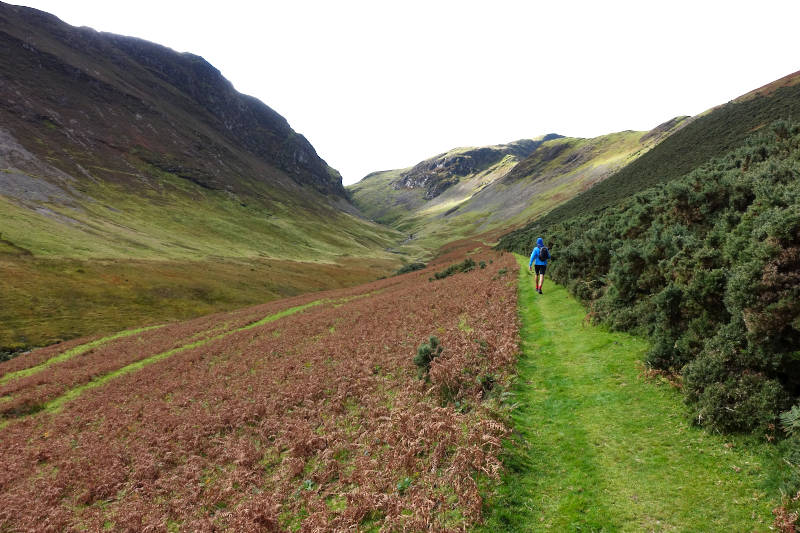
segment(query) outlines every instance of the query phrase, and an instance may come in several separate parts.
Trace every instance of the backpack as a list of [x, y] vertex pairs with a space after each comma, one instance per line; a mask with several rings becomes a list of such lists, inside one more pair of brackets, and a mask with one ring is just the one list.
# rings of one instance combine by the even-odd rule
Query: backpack
[[550, 258], [549, 249], [545, 246], [544, 246], [540, 248], [539, 259], [543, 261], [548, 261]]

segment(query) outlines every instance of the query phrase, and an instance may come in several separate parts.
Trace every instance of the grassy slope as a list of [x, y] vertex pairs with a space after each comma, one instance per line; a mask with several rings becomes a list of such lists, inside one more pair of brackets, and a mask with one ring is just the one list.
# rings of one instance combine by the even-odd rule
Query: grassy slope
[[795, 73], [731, 102], [712, 109], [696, 117], [679, 131], [667, 138], [655, 148], [595, 187], [579, 195], [555, 209], [541, 222], [549, 223], [610, 206], [634, 193], [681, 176], [714, 157], [718, 157], [741, 144], [746, 137], [775, 120], [800, 117], [800, 73]]
[[340, 287], [369, 281], [395, 268], [400, 262], [396, 255], [384, 250], [399, 240], [394, 231], [329, 208], [314, 213], [304, 206], [275, 204], [270, 212], [256, 206], [245, 206], [221, 192], [201, 190], [183, 193], [178, 182], [171, 191], [168, 181], [161, 194], [145, 190], [139, 198], [117, 191], [93, 196], [104, 200], [87, 205], [83, 211], [51, 205], [52, 212], [71, 216], [72, 224], [0, 199], [2, 246], [0, 250], [0, 351], [19, 349], [83, 335], [110, 332], [135, 325], [189, 317], [239, 307], [312, 290]]
[[412, 255], [423, 255], [454, 239], [465, 238], [502, 228], [521, 224], [548, 211], [604, 179], [648, 151], [666, 135], [683, 126], [681, 119], [675, 119], [650, 132], [623, 131], [591, 139], [573, 138], [559, 138], [544, 142], [528, 157], [522, 160], [509, 156], [481, 173], [468, 176], [439, 196], [426, 201], [422, 190], [396, 190], [390, 185], [409, 169], [377, 172], [348, 187], [355, 204], [370, 217], [415, 237], [406, 241], [400, 249]]
[[382, 255], [381, 250], [397, 239], [397, 233], [390, 229], [372, 224], [327, 205], [323, 197], [315, 198], [309, 191], [298, 191], [298, 195], [309, 195], [307, 202], [263, 185], [261, 193], [272, 197], [267, 201], [204, 189], [173, 175], [161, 174], [158, 180], [145, 184], [135, 193], [127, 187], [102, 182], [85, 186], [85, 192], [93, 200], [81, 201], [76, 207], [56, 204], [42, 204], [49, 212], [26, 208], [18, 202], [0, 197], [0, 208], [4, 215], [2, 230], [3, 239], [38, 256], [79, 258], [200, 259], [210, 256], [231, 257], [264, 257], [305, 261], [328, 261], [346, 254], [363, 256]]
[[374, 172], [355, 184], [347, 186], [352, 198], [366, 217], [379, 223], [389, 225], [398, 225], [408, 216], [410, 211], [414, 211], [425, 203], [424, 196], [425, 191], [421, 189], [393, 189], [390, 184], [401, 177], [402, 173], [410, 169], [399, 169], [384, 171]]
[[520, 313], [522, 321], [523, 355], [519, 363], [519, 379], [513, 399], [521, 405], [512, 415], [517, 437], [506, 444], [506, 464], [508, 471], [498, 497], [491, 502], [485, 531], [524, 531], [549, 529], [563, 531], [767, 531], [772, 521], [770, 511], [776, 491], [770, 480], [771, 469], [777, 466], [774, 451], [755, 438], [711, 435], [686, 423], [679, 393], [667, 385], [644, 382], [636, 368], [647, 347], [644, 341], [624, 334], [612, 333], [584, 324], [584, 309], [559, 286], [546, 282], [543, 296], [536, 295], [524, 266], [520, 274]]
[[[505, 175], [519, 160], [516, 156], [509, 154], [496, 163], [482, 170], [459, 178], [459, 183], [447, 189], [441, 194], [430, 200], [425, 199], [425, 189], [394, 189], [391, 184], [402, 177], [410, 168], [376, 172], [369, 175], [359, 182], [347, 187], [354, 202], [365, 215], [376, 221], [405, 231], [414, 229], [433, 215], [440, 214], [466, 201], [478, 191]], [[475, 148], [457, 148], [436, 157], [453, 156]]]
[[354, 285], [377, 278], [393, 268], [397, 262], [376, 258], [341, 258], [338, 263], [307, 263], [262, 259], [248, 260], [225, 258], [191, 261], [131, 260], [88, 260], [64, 258], [5, 257], [0, 256], [0, 349], [15, 350], [91, 334], [104, 334], [135, 326], [188, 318], [263, 302], [307, 292]]
[[[80, 464], [82, 454], [93, 468], [114, 454], [93, 451], [86, 441], [98, 442], [104, 451], [118, 440], [130, 462], [103, 470], [139, 482], [126, 469], [141, 468], [137, 453], [174, 453], [183, 443], [182, 438], [164, 434], [179, 429], [189, 438], [181, 457], [199, 452], [203, 465], [180, 462], [157, 465], [159, 492], [169, 480], [172, 485], [156, 498], [120, 485], [99, 501], [72, 504], [77, 490], [67, 490], [50, 500], [35, 498], [38, 506], [52, 505], [53, 514], [70, 515], [76, 528], [125, 528], [125, 516], [154, 514], [156, 524], [171, 518], [173, 527], [196, 528], [198, 517], [222, 528], [241, 530], [263, 527], [264, 522], [245, 514], [257, 507], [287, 530], [313, 529], [309, 509], [319, 516], [348, 520], [363, 531], [379, 530], [385, 520], [391, 530], [417, 517], [407, 529], [417, 531], [426, 523], [435, 529], [458, 528], [476, 518], [481, 500], [471, 489], [471, 477], [486, 467], [477, 459], [462, 460], [467, 454], [492, 452], [494, 439], [482, 438], [482, 427], [497, 429], [481, 409], [460, 411], [452, 405], [442, 407], [440, 397], [418, 378], [411, 361], [419, 340], [434, 332], [447, 343], [446, 361], [453, 358], [454, 376], [461, 376], [464, 362], [477, 373], [486, 363], [511, 368], [515, 344], [515, 283], [502, 274], [514, 259], [493, 256], [495, 264], [431, 284], [425, 272], [390, 279], [300, 305], [269, 304], [284, 310], [243, 326], [231, 327], [221, 315], [212, 336], [198, 330], [174, 347], [104, 374], [55, 397], [29, 418], [21, 417], [1, 428], [4, 439], [31, 430], [34, 445], [46, 444], [53, 454], [36, 468], [59, 470], [62, 456], [70, 467]], [[119, 423], [118, 414], [136, 412], [123, 404], [145, 400], [144, 417], [154, 422], [157, 440], [128, 434], [143, 427], [142, 422], [124, 422], [125, 436], [101, 428], [74, 412], [77, 404], [91, 403], [101, 397], [100, 405], [86, 412], [100, 423]], [[208, 442], [219, 443], [224, 454], [238, 453], [235, 445], [218, 441], [224, 435], [253, 447], [255, 454], [245, 467], [231, 462], [235, 456], [208, 454]], [[218, 431], [184, 409], [222, 409], [225, 428]], [[300, 459], [283, 444], [284, 433], [299, 448], [311, 438], [325, 438], [325, 447], [311, 449]], [[43, 514], [27, 508], [23, 513], [16, 508], [5, 515], [7, 528], [28, 511], [30, 519], [42, 520]], [[187, 368], [211, 379], [212, 387], [191, 391], [196, 380], [186, 374]], [[322, 303], [302, 317], [264, 328], [268, 322]], [[79, 356], [88, 345], [53, 355], [57, 361]], [[381, 323], [393, 326], [384, 330], [364, 324], [378, 309]], [[477, 398], [474, 377], [455, 377], [470, 387], [467, 398]], [[210, 490], [223, 490], [222, 505], [207, 504]], [[20, 483], [2, 495], [18, 504]], [[82, 481], [61, 471], [60, 481], [72, 487]], [[193, 469], [191, 483], [173, 473], [185, 467]], [[258, 494], [274, 493], [278, 507], [266, 505]], [[164, 376], [170, 392], [150, 392]], [[105, 481], [93, 472], [84, 479], [93, 486]], [[252, 395], [269, 386], [276, 390], [254, 401]], [[485, 291], [491, 305], [473, 297], [475, 290]], [[39, 472], [34, 468], [23, 473], [36, 485]], [[64, 420], [60, 430], [42, 428], [55, 420]], [[434, 305], [419, 305], [420, 296], [432, 295]], [[243, 514], [248, 521], [231, 522], [235, 517], [223, 509]], [[129, 496], [147, 503], [142, 509], [124, 499]], [[238, 481], [245, 468], [251, 472], [247, 485]], [[394, 452], [400, 459], [410, 445], [405, 461], [383, 458]], [[347, 378], [341, 386], [330, 378], [336, 373]], [[187, 486], [196, 502], [187, 503], [183, 491]], [[326, 475], [330, 461], [337, 466], [337, 475]], [[474, 350], [478, 339], [486, 339], [481, 354]], [[246, 407], [231, 404], [240, 392]], [[331, 522], [319, 530], [345, 529]], [[71, 445], [66, 433], [80, 432]], [[255, 380], [256, 388], [235, 379]], [[135, 392], [109, 398], [127, 388]], [[157, 419], [169, 411], [170, 423]], [[220, 395], [210, 389], [218, 386], [227, 391]], [[180, 424], [172, 424], [173, 416], [184, 417]], [[46, 361], [28, 373], [46, 369]], [[277, 426], [269, 427], [273, 409]], [[346, 340], [360, 345], [341, 348]], [[91, 346], [112, 340], [98, 338]], [[376, 467], [386, 476], [373, 476]], [[409, 483], [400, 490], [397, 480]], [[460, 497], [467, 488], [470, 500]], [[161, 509], [170, 504], [177, 512]]]
[[29, 207], [0, 195], [0, 266], [0, 352], [38, 346], [73, 337], [114, 331], [135, 325], [189, 317], [239, 307], [312, 290], [340, 287], [369, 281], [397, 267], [401, 260], [385, 250], [400, 240], [397, 231], [371, 223], [327, 205], [323, 198], [308, 191], [297, 197], [262, 184], [262, 198], [245, 197], [206, 189], [162, 171], [156, 179], [145, 180], [135, 195], [127, 186], [101, 181], [81, 185], [90, 200], [67, 205], [52, 203]]

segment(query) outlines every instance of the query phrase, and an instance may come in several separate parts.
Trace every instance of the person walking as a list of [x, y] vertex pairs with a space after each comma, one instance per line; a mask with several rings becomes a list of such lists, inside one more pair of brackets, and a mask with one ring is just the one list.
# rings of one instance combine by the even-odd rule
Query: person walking
[[537, 246], [534, 248], [530, 257], [529, 270], [530, 271], [533, 265], [535, 272], [536, 289], [539, 294], [542, 294], [542, 287], [545, 273], [550, 256], [549, 249], [544, 246], [543, 240], [540, 236], [537, 240]]

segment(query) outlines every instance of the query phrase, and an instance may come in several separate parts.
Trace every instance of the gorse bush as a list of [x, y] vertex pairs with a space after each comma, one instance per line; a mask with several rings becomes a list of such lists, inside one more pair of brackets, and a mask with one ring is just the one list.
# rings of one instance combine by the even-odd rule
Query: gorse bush
[[720, 158], [711, 160], [682, 177], [641, 192], [603, 211], [547, 224], [537, 223], [502, 238], [499, 247], [527, 255], [540, 235], [552, 241], [560, 256], [547, 272], [590, 306], [590, 316], [621, 330], [627, 330], [650, 336], [654, 343], [647, 360], [653, 368], [683, 373], [687, 401], [698, 423], [723, 431], [752, 430], [774, 422], [800, 396], [800, 124], [780, 120], [747, 140], [743, 145]]
[[399, 275], [407, 273], [424, 269], [427, 265], [421, 262], [414, 262], [409, 264], [405, 265], [396, 271], [394, 275]]
[[463, 262], [451, 265], [445, 270], [435, 273], [431, 281], [434, 279], [438, 280], [443, 279], [457, 273], [461, 273], [468, 272], [474, 269], [477, 263], [471, 258], [466, 258]]
[[427, 377], [432, 361], [442, 353], [443, 349], [439, 339], [432, 335], [426, 343], [421, 344], [418, 348], [417, 353], [413, 360], [414, 364], [418, 367], [418, 374], [420, 378]]

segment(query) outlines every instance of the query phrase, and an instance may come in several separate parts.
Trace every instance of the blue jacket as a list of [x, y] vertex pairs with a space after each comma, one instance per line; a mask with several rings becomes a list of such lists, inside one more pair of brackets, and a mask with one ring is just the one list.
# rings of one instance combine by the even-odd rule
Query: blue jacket
[[544, 246], [543, 239], [538, 237], [537, 242], [537, 246], [534, 248], [530, 257], [529, 267], [534, 264], [537, 265], [547, 265], [547, 261], [539, 259], [540, 248]]

